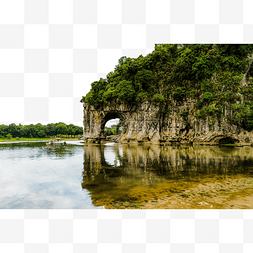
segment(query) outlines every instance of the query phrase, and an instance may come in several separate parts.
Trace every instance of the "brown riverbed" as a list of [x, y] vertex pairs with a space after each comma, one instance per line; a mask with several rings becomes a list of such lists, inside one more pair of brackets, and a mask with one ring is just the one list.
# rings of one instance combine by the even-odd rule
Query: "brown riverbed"
[[154, 188], [151, 189], [147, 188], [140, 189], [140, 186], [132, 190], [132, 194], [129, 196], [132, 201], [119, 202], [112, 204], [105, 204], [106, 208], [134, 209], [138, 208], [143, 209], [253, 209], [253, 178], [242, 178], [239, 177], [235, 178], [229, 178], [213, 182], [209, 179], [201, 183], [176, 183], [172, 186], [165, 183], [159, 184]]
[[192, 188], [187, 189], [179, 193], [168, 196], [161, 197], [157, 201], [153, 200], [146, 202], [148, 203], [143, 204], [142, 208], [151, 209], [161, 208], [165, 209], [169, 208], [178, 209], [253, 209], [253, 179], [241, 179], [230, 179], [218, 182], [213, 183], [199, 184]]

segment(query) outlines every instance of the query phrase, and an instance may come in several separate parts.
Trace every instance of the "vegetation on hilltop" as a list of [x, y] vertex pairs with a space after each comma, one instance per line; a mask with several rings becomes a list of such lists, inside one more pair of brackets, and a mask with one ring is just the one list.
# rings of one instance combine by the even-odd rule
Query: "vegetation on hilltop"
[[196, 99], [195, 110], [195, 116], [200, 119], [204, 119], [208, 116], [212, 118], [218, 117], [219, 121], [224, 117], [226, 105], [232, 109], [232, 115], [227, 119], [231, 124], [235, 124], [247, 130], [253, 130], [253, 68], [252, 64], [253, 56], [253, 45], [249, 45], [245, 44], [241, 45], [235, 44], [228, 45], [198, 44], [188, 44], [184, 45], [172, 44], [157, 44], [153, 52], [144, 57], [141, 54], [137, 59], [124, 57], [120, 58], [113, 72], [108, 73], [106, 79], [102, 79], [95, 81], [91, 84], [91, 89], [81, 101], [94, 106], [96, 110], [109, 102], [120, 103], [123, 101], [130, 104], [137, 104], [148, 100], [156, 102], [160, 107], [162, 112], [169, 112], [173, 100], [179, 103], [191, 97]]

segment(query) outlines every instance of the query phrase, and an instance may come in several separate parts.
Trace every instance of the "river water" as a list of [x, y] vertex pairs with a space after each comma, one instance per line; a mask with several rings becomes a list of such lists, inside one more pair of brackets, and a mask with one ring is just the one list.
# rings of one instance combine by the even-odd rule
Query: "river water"
[[135, 203], [137, 208], [139, 203], [164, 194], [168, 191], [172, 192], [176, 184], [188, 183], [216, 182], [225, 178], [253, 178], [253, 147], [185, 146], [161, 146], [157, 144], [147, 145], [109, 143], [105, 144], [90, 144], [78, 145], [68, 143], [65, 147], [62, 143], [51, 145], [43, 143], [28, 143], [0, 144], [0, 209], [23, 209], [64, 209], [68, 208], [75, 209], [79, 208], [84, 209], [109, 207], [120, 202]]

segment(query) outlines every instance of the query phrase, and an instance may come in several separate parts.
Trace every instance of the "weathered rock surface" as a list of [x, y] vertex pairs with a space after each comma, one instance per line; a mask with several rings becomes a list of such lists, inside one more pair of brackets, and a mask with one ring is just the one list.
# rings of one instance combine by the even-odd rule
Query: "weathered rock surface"
[[[180, 144], [200, 144], [217, 145], [223, 138], [232, 138], [238, 145], [250, 145], [253, 141], [253, 131], [249, 132], [235, 125], [231, 125], [227, 120], [231, 114], [229, 107], [226, 108], [225, 117], [222, 117], [220, 124], [217, 119], [212, 119], [208, 117], [204, 120], [197, 119], [195, 115], [195, 110], [194, 106], [196, 101], [192, 100], [188, 100], [180, 103], [174, 102], [170, 113], [163, 112], [154, 103], [146, 102], [138, 106], [134, 106], [123, 103], [117, 105], [113, 104], [109, 104], [96, 111], [93, 106], [87, 106], [84, 102], [84, 129], [83, 136], [90, 142], [100, 142], [106, 139], [104, 133], [104, 128], [107, 121], [116, 118], [120, 118], [122, 122], [123, 130], [122, 134], [117, 139], [118, 142], [158, 142]], [[188, 111], [188, 116], [180, 116], [179, 113], [183, 111]]]

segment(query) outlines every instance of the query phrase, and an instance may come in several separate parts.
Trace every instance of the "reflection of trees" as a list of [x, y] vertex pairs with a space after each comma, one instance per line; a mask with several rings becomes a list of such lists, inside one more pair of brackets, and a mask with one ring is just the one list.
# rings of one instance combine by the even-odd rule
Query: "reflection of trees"
[[77, 147], [73, 145], [70, 145], [64, 146], [63, 143], [54, 143], [50, 145], [49, 145], [46, 150], [47, 155], [52, 156], [59, 157], [63, 158], [61, 157], [69, 156], [69, 157], [74, 155], [75, 154], [75, 150], [73, 150]]
[[61, 143], [57, 143], [51, 144], [47, 146], [45, 142], [34, 142], [36, 143], [28, 142], [26, 142], [22, 143], [3, 144], [6, 150], [6, 148], [13, 150], [19, 150], [20, 148], [25, 149], [30, 149], [30, 158], [37, 158], [45, 156], [56, 157], [60, 157], [73, 156], [75, 153], [75, 149], [77, 147], [73, 145], [69, 145], [65, 146]]
[[[124, 199], [130, 189], [140, 186], [150, 187], [158, 183], [174, 180], [189, 181], [198, 179], [202, 177], [209, 177], [213, 174], [217, 175], [221, 175], [241, 173], [252, 172], [253, 162], [253, 153], [250, 147], [238, 148], [225, 148], [202, 146], [195, 146], [191, 147], [185, 146], [175, 147], [171, 146], [149, 145], [120, 144], [114, 146], [111, 150], [120, 160], [120, 166], [114, 166], [107, 163], [104, 156], [105, 146], [88, 144], [84, 146], [84, 166], [82, 187], [89, 190], [93, 198], [97, 200], [100, 198], [119, 199]], [[249, 167], [245, 161], [251, 161], [252, 165]], [[119, 145], [123, 151], [123, 156], [119, 152]]]
[[[123, 157], [119, 153], [119, 146], [115, 145], [112, 150], [120, 162], [120, 169], [122, 176], [124, 173], [128, 174], [134, 170], [140, 173], [144, 173], [151, 172], [158, 176], [168, 177], [182, 173], [200, 173], [204, 174], [217, 173], [225, 173], [229, 172], [234, 173], [242, 173], [251, 162], [253, 157], [253, 149], [248, 147], [240, 148], [223, 148], [203, 146], [191, 147], [186, 146], [184, 147], [162, 146], [156, 145], [141, 145], [128, 144], [124, 145], [120, 145], [123, 151]], [[84, 172], [85, 176], [102, 174], [107, 176], [106, 171], [108, 172], [116, 170], [113, 166], [108, 164], [105, 159], [104, 154], [105, 147], [102, 145], [86, 145], [84, 148]]]

